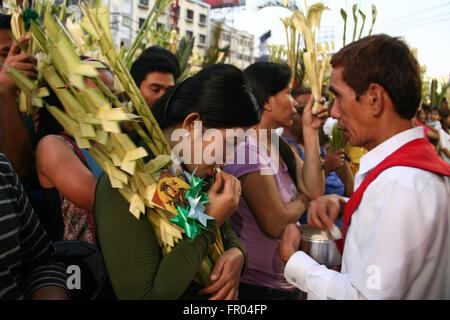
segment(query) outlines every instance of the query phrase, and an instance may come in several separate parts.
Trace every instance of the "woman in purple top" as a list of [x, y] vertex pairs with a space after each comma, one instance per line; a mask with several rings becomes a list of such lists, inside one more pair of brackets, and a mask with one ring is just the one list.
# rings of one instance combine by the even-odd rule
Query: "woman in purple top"
[[[274, 129], [281, 127], [288, 127], [292, 125], [293, 117], [296, 113], [296, 104], [291, 95], [290, 81], [292, 73], [287, 65], [267, 62], [260, 62], [250, 66], [243, 71], [262, 111], [261, 123], [255, 127], [255, 136], [249, 136], [235, 150], [235, 160], [225, 168], [225, 171], [234, 175], [241, 181], [242, 194], [237, 211], [232, 217], [232, 224], [242, 243], [248, 248], [248, 263], [247, 270], [241, 278], [239, 290], [239, 299], [300, 299], [300, 292], [286, 281], [283, 274], [284, 267], [279, 254], [279, 241], [287, 225], [298, 221], [310, 200], [324, 193], [325, 179], [321, 166], [318, 137], [318, 130], [327, 114], [324, 106], [318, 109], [317, 116], [312, 115], [312, 98], [304, 109], [303, 120], [303, 131], [305, 146], [305, 162], [292, 150], [288, 144], [275, 133]], [[246, 162], [242, 161], [244, 153]]]

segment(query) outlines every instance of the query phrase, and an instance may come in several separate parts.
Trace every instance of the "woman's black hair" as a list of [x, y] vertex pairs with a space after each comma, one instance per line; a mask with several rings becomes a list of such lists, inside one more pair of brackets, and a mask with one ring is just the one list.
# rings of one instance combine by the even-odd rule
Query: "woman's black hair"
[[[267, 103], [270, 97], [275, 95], [284, 89], [289, 86], [292, 74], [289, 66], [284, 63], [262, 62], [258, 62], [249, 66], [243, 71], [244, 75], [250, 86], [257, 100], [259, 108], [263, 112], [264, 105]], [[279, 136], [279, 148], [280, 156], [288, 168], [288, 173], [293, 180], [297, 185], [297, 178], [295, 156], [289, 144]]]
[[288, 65], [284, 63], [262, 62], [257, 62], [246, 68], [243, 72], [245, 77], [249, 84], [261, 110], [263, 110], [264, 105], [268, 102], [270, 96], [273, 96], [284, 89], [289, 85], [291, 77], [291, 71]]
[[208, 128], [220, 128], [247, 127], [255, 125], [259, 123], [261, 114], [254, 97], [241, 71], [237, 68], [231, 65], [223, 64], [215, 64], [205, 68], [193, 76], [185, 80], [167, 92], [156, 102], [152, 108], [152, 112], [162, 130], [163, 129], [182, 122], [191, 113], [196, 112], [200, 114], [200, 118], [204, 126]]

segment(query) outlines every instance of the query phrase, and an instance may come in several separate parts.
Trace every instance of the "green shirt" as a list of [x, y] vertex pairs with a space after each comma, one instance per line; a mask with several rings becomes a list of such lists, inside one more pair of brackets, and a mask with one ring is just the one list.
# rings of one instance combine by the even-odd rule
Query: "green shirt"
[[[95, 215], [97, 231], [97, 238], [102, 251], [107, 269], [117, 299], [185, 299], [208, 298], [198, 296], [197, 293], [201, 286], [193, 281], [203, 261], [217, 237], [218, 225], [214, 220], [208, 220], [207, 229], [202, 231], [193, 241], [185, 240], [180, 241], [171, 252], [163, 256], [152, 225], [147, 218], [136, 219], [129, 211], [129, 204], [117, 190], [112, 188], [108, 177], [105, 173], [100, 179], [96, 188], [95, 207]], [[245, 248], [239, 241], [228, 220], [220, 228], [225, 250], [238, 246], [244, 254], [245, 263], [243, 269], [245, 269], [247, 258], [247, 253]]]

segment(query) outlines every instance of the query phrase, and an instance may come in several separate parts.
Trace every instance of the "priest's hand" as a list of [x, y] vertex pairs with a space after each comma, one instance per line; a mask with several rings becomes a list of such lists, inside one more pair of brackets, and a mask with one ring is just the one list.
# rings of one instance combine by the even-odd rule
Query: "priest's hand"
[[286, 228], [281, 238], [280, 247], [280, 256], [283, 262], [286, 263], [294, 253], [298, 251], [299, 249], [301, 238], [301, 229], [299, 225], [295, 224], [289, 224]]
[[322, 230], [327, 231], [331, 230], [335, 221], [343, 214], [345, 206], [345, 200], [341, 197], [335, 194], [330, 194], [319, 197], [309, 203], [307, 220], [307, 224], [311, 226]]

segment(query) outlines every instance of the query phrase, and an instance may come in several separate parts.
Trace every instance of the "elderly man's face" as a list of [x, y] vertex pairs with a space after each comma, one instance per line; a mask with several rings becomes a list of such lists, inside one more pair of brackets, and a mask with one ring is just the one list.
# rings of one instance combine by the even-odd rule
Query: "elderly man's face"
[[370, 149], [374, 147], [372, 139], [374, 133], [376, 129], [369, 115], [367, 101], [363, 95], [356, 101], [356, 93], [342, 78], [343, 67], [332, 69], [330, 84], [330, 90], [335, 96], [335, 101], [331, 113], [331, 117], [338, 119], [338, 128], [342, 130], [345, 138], [348, 139], [351, 145], [364, 147]]

